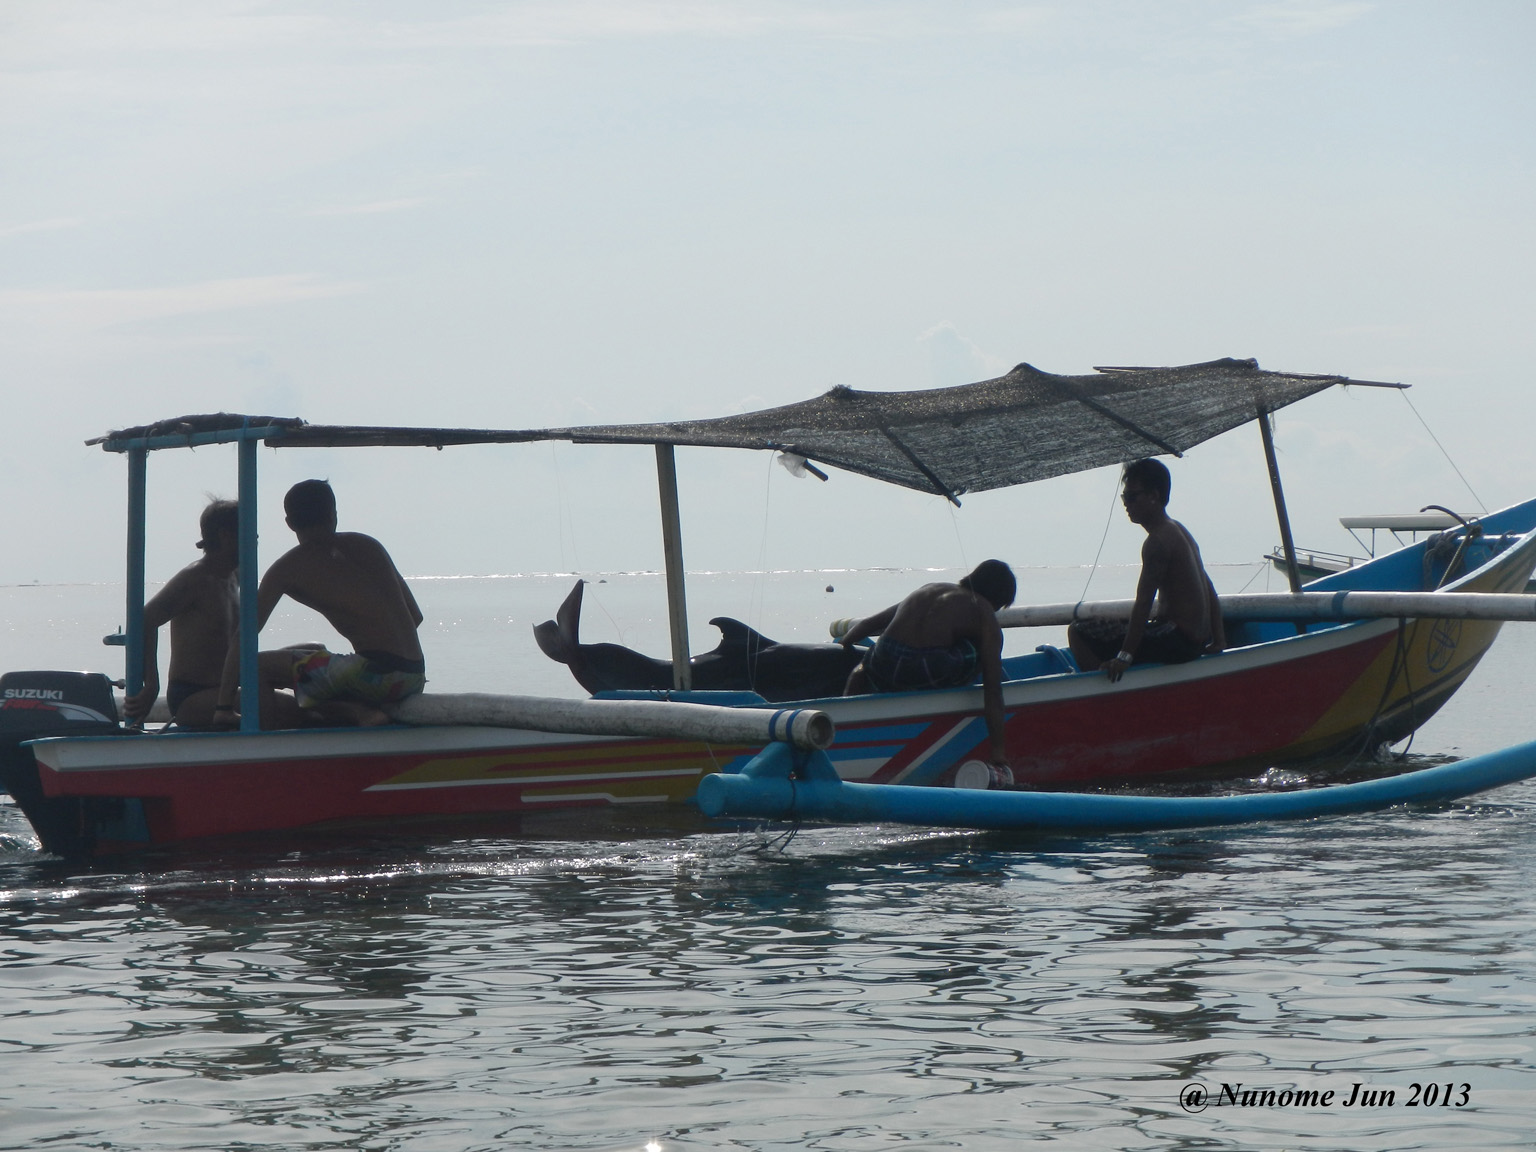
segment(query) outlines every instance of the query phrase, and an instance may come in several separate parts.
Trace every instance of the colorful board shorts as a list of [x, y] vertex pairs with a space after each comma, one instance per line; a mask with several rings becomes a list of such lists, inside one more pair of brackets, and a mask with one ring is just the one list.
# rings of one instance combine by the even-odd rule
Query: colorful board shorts
[[921, 690], [962, 686], [971, 683], [976, 677], [979, 661], [977, 650], [970, 640], [961, 640], [952, 645], [939, 647], [913, 647], [881, 636], [865, 658], [863, 666], [871, 686], [882, 692]]
[[[1192, 639], [1170, 621], [1149, 623], [1144, 632], [1134, 662], [1138, 664], [1152, 663], [1177, 664], [1194, 660], [1204, 652], [1205, 644]], [[1101, 619], [1074, 622], [1075, 631], [1102, 661], [1113, 659], [1123, 648], [1128, 629], [1127, 622]]]
[[356, 702], [377, 707], [395, 703], [422, 691], [426, 681], [423, 660], [410, 661], [386, 652], [361, 652], [354, 654], [335, 654], [322, 648], [303, 654], [294, 664], [295, 695], [300, 708], [311, 708], [331, 700]]

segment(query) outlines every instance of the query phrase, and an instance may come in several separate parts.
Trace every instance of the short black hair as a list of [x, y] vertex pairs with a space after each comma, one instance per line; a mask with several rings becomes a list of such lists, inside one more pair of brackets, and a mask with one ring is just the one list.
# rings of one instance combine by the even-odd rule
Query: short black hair
[[971, 573], [959, 582], [959, 586], [980, 595], [998, 610], [1013, 603], [1017, 592], [1017, 582], [1011, 568], [1001, 560], [989, 559], [979, 564]]
[[298, 483], [291, 487], [284, 498], [285, 516], [290, 527], [297, 529], [323, 524], [335, 515], [336, 507], [334, 492], [326, 480], [310, 479]]
[[220, 499], [212, 499], [200, 515], [200, 527], [201, 537], [197, 544], [198, 548], [206, 550], [214, 546], [218, 534], [225, 531], [234, 532], [238, 538], [239, 522], [239, 514], [238, 505], [235, 501]]
[[1128, 464], [1123, 468], [1122, 487], [1128, 486], [1133, 482], [1157, 494], [1165, 506], [1168, 502], [1171, 492], [1171, 474], [1162, 462], [1153, 458], [1144, 458]]

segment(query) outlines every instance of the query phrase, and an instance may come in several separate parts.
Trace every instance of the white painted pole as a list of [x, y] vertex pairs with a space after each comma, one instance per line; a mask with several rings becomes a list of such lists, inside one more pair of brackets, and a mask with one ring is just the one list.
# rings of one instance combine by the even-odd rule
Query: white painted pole
[[[1536, 596], [1514, 593], [1341, 591], [1325, 592], [1242, 594], [1219, 596], [1223, 616], [1230, 620], [1328, 621], [1400, 617], [1431, 619], [1536, 620]], [[998, 613], [999, 622], [1005, 627], [1062, 626], [1076, 619], [1129, 619], [1134, 601], [1124, 600], [1036, 605], [1007, 608]]]
[[412, 725], [505, 727], [547, 732], [602, 736], [658, 737], [726, 744], [760, 745], [772, 741], [785, 741], [802, 748], [827, 748], [835, 737], [835, 724], [825, 713], [811, 709], [740, 708], [654, 700], [576, 700], [488, 694], [423, 694], [409, 697], [389, 710], [395, 720]]
[[660, 499], [674, 682], [674, 689], [685, 692], [691, 688], [691, 672], [686, 602], [685, 578], [682, 551], [679, 502], [673, 445], [655, 444]]

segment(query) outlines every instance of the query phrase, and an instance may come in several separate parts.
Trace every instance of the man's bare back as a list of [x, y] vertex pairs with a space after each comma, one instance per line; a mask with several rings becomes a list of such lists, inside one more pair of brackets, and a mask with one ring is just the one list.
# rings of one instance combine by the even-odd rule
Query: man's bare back
[[979, 640], [988, 625], [987, 617], [996, 618], [990, 611], [985, 613], [976, 594], [951, 583], [930, 583], [911, 593], [896, 606], [896, 612], [882, 633], [897, 641], [915, 647], [939, 647], [951, 645], [961, 639]]
[[936, 583], [924, 585], [884, 611], [853, 622], [840, 641], [847, 647], [872, 635], [881, 638], [849, 676], [845, 696], [874, 691], [898, 691], [961, 686], [973, 682], [978, 670], [983, 683], [983, 712], [987, 727], [991, 762], [1001, 773], [999, 780], [1009, 781], [1002, 695], [1002, 632], [995, 613], [1012, 602], [1017, 588], [1012, 571], [1000, 561], [988, 559], [958, 584]]
[[381, 543], [365, 534], [336, 532], [325, 539], [302, 542], [275, 562], [262, 579], [260, 604], [269, 593], [273, 604], [284, 594], [320, 613], [359, 652], [386, 652], [411, 661], [423, 658], [416, 629], [423, 617], [411, 593]]
[[1154, 619], [1170, 621], [1191, 639], [1206, 644], [1212, 636], [1212, 603], [1214, 592], [1203, 566], [1198, 545], [1181, 523], [1167, 518], [1162, 524], [1150, 528], [1142, 550], [1143, 575], [1151, 574], [1156, 605]]

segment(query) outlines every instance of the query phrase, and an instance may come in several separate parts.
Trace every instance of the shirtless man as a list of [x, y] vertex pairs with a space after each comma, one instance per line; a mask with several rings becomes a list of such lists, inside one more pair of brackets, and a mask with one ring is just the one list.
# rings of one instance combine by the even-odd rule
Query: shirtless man
[[[1224, 648], [1225, 636], [1217, 594], [1203, 565], [1198, 545], [1184, 526], [1168, 517], [1166, 507], [1171, 490], [1171, 478], [1166, 466], [1154, 459], [1144, 459], [1125, 466], [1121, 499], [1129, 519], [1147, 530], [1136, 596], [1129, 625], [1107, 620], [1081, 621], [1068, 626], [1069, 648], [1082, 671], [1100, 669], [1115, 683], [1134, 662], [1181, 663]], [[1152, 618], [1155, 597], [1157, 616]]]
[[[334, 493], [326, 481], [307, 480], [293, 486], [283, 500], [286, 520], [300, 542], [267, 569], [257, 593], [257, 628], [263, 627], [284, 594], [317, 611], [354, 646], [355, 654], [335, 654], [315, 645], [260, 653], [259, 664], [264, 701], [279, 688], [293, 688], [299, 706], [326, 720], [375, 725], [389, 722], [383, 707], [421, 691], [425, 682], [423, 657], [416, 632], [423, 614], [384, 547], [370, 535], [338, 532]], [[234, 722], [239, 678], [239, 638], [228, 648], [214, 722], [227, 727]]]
[[238, 562], [238, 507], [233, 501], [211, 500], [200, 516], [201, 538], [196, 545], [204, 555], [177, 573], [144, 607], [143, 689], [125, 701], [124, 712], [134, 723], [143, 723], [159, 695], [158, 640], [160, 626], [170, 623], [171, 652], [166, 689], [167, 704], [173, 720], [182, 728], [210, 727], [227, 650], [234, 633], [238, 611], [238, 594], [235, 574]]
[[935, 583], [924, 585], [898, 603], [875, 615], [854, 621], [840, 640], [845, 647], [873, 635], [880, 638], [849, 678], [844, 695], [954, 687], [971, 684], [979, 668], [983, 679], [983, 702], [990, 749], [990, 763], [998, 772], [998, 783], [1013, 783], [1005, 749], [1001, 658], [1003, 639], [995, 613], [1013, 602], [1017, 585], [1011, 569], [1000, 560], [986, 560], [957, 584]]

